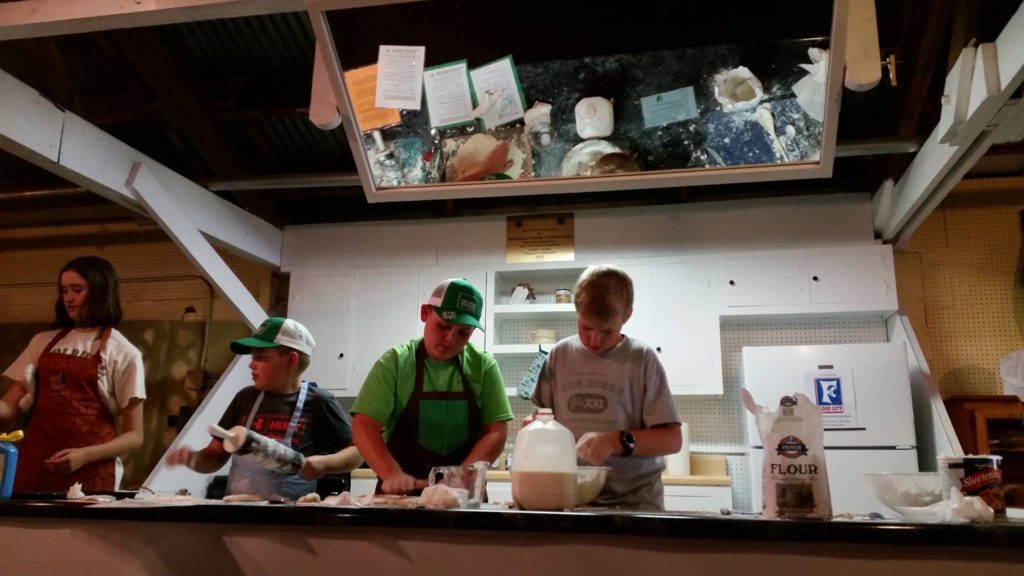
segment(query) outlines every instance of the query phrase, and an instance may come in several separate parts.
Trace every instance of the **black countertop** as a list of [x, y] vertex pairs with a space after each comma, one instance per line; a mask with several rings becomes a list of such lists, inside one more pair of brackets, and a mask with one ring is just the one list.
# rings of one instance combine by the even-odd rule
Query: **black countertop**
[[477, 510], [436, 510], [378, 507], [365, 508], [283, 505], [261, 505], [228, 504], [131, 508], [100, 508], [56, 501], [10, 500], [0, 502], [0, 518], [43, 518], [73, 520], [160, 522], [181, 522], [322, 527], [393, 528], [622, 535], [641, 537], [751, 541], [858, 543], [902, 545], [953, 546], [1017, 549], [1024, 540], [1024, 520], [999, 520], [991, 524], [915, 524], [886, 521], [790, 521], [766, 520], [746, 515], [725, 516], [708, 514], [675, 512], [645, 513], [585, 509], [568, 512], [539, 512], [485, 508]]

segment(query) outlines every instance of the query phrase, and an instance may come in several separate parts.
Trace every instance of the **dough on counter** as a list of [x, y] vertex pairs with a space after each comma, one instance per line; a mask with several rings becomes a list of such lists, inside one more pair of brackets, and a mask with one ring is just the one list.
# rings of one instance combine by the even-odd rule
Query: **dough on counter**
[[69, 489], [67, 493], [66, 498], [70, 500], [78, 499], [82, 499], [86, 496], [82, 490], [82, 486], [80, 482], [75, 482]]
[[319, 494], [315, 492], [312, 492], [297, 499], [296, 502], [298, 504], [317, 504], [321, 502], [321, 498]]
[[234, 494], [228, 495], [223, 497], [222, 501], [230, 503], [233, 502], [261, 502], [266, 500], [262, 497], [254, 494]]
[[415, 496], [408, 496], [383, 494], [383, 495], [373, 495], [372, 503], [377, 506], [384, 506], [408, 508], [414, 508], [421, 505], [420, 498]]
[[365, 494], [357, 496], [353, 496], [350, 492], [346, 491], [341, 493], [324, 498], [323, 504], [333, 506], [360, 506], [358, 507], [372, 506], [374, 494]]
[[459, 508], [464, 500], [468, 498], [468, 491], [464, 489], [456, 489], [443, 484], [437, 484], [424, 489], [420, 497], [420, 503], [427, 508], [442, 509]]

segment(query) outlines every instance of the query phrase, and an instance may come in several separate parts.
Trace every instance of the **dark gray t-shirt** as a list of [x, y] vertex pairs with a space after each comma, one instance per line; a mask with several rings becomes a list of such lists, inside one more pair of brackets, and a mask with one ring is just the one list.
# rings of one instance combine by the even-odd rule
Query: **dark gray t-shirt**
[[[583, 345], [577, 335], [561, 340], [553, 347], [542, 370], [532, 401], [536, 406], [551, 408], [557, 421], [571, 430], [577, 440], [585, 433], [644, 429], [659, 425], [681, 422], [668, 386], [666, 374], [654, 350], [640, 341], [627, 337], [614, 348], [600, 355], [594, 354]], [[604, 464], [611, 467], [605, 486], [594, 504], [639, 509], [664, 509], [664, 502], [661, 478], [665, 463], [661, 457], [622, 457], [615, 455]]]
[[[310, 386], [292, 441], [291, 447], [306, 456], [332, 454], [353, 444], [350, 420], [333, 395], [316, 387]], [[253, 420], [251, 430], [274, 440], [283, 441], [299, 394], [280, 395], [267, 392]], [[237, 393], [222, 416], [219, 425], [226, 429], [236, 426], [245, 426], [249, 413], [259, 394], [259, 390], [252, 386], [248, 386]]]

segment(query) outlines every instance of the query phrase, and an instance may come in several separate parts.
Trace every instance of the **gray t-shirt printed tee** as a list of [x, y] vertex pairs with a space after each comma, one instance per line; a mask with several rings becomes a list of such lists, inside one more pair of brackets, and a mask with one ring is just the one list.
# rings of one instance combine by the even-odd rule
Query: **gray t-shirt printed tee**
[[[614, 348], [598, 355], [585, 348], [578, 336], [572, 336], [561, 341], [552, 348], [540, 376], [532, 401], [536, 406], [551, 408], [557, 421], [571, 430], [577, 440], [586, 433], [642, 429], [664, 424], [679, 423], [680, 419], [672, 399], [664, 369], [654, 350], [642, 342], [627, 336]], [[660, 457], [620, 457], [616, 455], [603, 464], [612, 467], [605, 485], [594, 505], [637, 509], [664, 509], [664, 503], [661, 477], [665, 461]]]

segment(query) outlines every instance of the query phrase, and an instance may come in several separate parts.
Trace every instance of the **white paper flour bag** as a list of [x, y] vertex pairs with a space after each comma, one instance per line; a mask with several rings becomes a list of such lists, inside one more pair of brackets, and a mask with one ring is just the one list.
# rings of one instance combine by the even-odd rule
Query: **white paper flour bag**
[[763, 514], [765, 518], [796, 519], [832, 519], [831, 502], [824, 455], [822, 418], [818, 407], [809, 398], [799, 393], [782, 397], [777, 412], [756, 404], [749, 392], [742, 389], [744, 405], [754, 416], [764, 449], [763, 482]]

